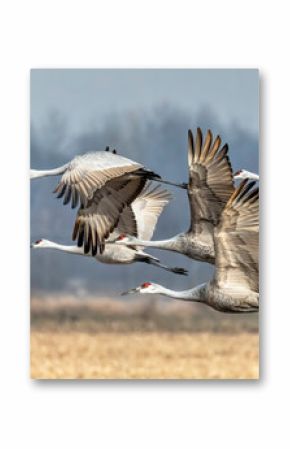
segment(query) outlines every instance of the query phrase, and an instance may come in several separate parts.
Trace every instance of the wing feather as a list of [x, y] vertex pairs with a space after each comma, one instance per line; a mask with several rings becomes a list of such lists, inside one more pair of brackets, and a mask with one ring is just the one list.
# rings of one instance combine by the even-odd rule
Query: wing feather
[[132, 209], [132, 205], [130, 205], [125, 207], [120, 217], [117, 228], [116, 227], [117, 236], [121, 234], [128, 234], [137, 237], [138, 235], [136, 218]]
[[[94, 153], [90, 153], [74, 158], [67, 167], [59, 183], [54, 192], [58, 194], [57, 197], [59, 198], [64, 196], [64, 204], [69, 203], [72, 196], [72, 207], [76, 207], [80, 199], [81, 206], [86, 207], [93, 196], [95, 191], [102, 188], [106, 183], [115, 178], [118, 178], [126, 174], [135, 172], [143, 167], [142, 165], [124, 157], [111, 153], [99, 151]], [[77, 194], [71, 195], [73, 188]]]
[[224, 207], [234, 190], [233, 177], [231, 164], [228, 155], [228, 146], [227, 144], [220, 148], [221, 140], [217, 135], [212, 145], [212, 133], [208, 129], [205, 139], [204, 145], [202, 145], [202, 133], [199, 127], [197, 130], [195, 144], [191, 129], [188, 133], [188, 153], [189, 175], [188, 193], [191, 215], [191, 224], [189, 232], [198, 233], [209, 232], [213, 233], [214, 226], [217, 224], [221, 213]]
[[245, 179], [236, 189], [229, 200], [221, 215], [220, 222], [215, 231], [214, 240], [215, 244], [216, 262], [215, 282], [223, 286], [223, 288], [235, 288], [243, 286], [255, 292], [259, 291], [259, 189], [254, 187], [255, 182], [249, 182]]
[[157, 221], [164, 208], [171, 199], [171, 194], [166, 189], [162, 189], [160, 185], [153, 186], [153, 182], [147, 182], [141, 193], [138, 196], [129, 206], [125, 207], [121, 215], [116, 229], [117, 235], [125, 233], [139, 238], [143, 240], [151, 240]]
[[212, 140], [212, 134], [210, 129], [206, 135], [205, 143], [204, 144], [204, 148], [202, 154], [200, 158], [201, 161], [205, 161], [207, 157], [211, 146]]
[[78, 246], [84, 246], [85, 254], [91, 250], [94, 256], [97, 252], [103, 252], [105, 245], [105, 241], [117, 226], [123, 211], [138, 195], [142, 190], [146, 182], [145, 178], [139, 176], [127, 175], [126, 181], [123, 177], [122, 182], [116, 184], [114, 181], [109, 182], [95, 193], [87, 207], [81, 207], [78, 212], [72, 236], [73, 240], [77, 240]]
[[135, 218], [137, 225], [137, 235], [139, 239], [147, 241], [151, 239], [157, 223], [158, 219], [164, 208], [172, 198], [171, 194], [167, 190], [163, 188], [159, 185], [153, 186], [152, 182], [148, 182], [146, 186], [138, 197], [134, 201], [131, 205]]

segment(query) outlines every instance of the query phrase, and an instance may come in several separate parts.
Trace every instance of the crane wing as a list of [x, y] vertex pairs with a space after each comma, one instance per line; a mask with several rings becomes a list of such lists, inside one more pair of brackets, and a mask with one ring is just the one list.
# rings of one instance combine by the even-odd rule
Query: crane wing
[[125, 207], [120, 217], [117, 227], [109, 237], [116, 236], [123, 234], [128, 234], [137, 237], [142, 240], [150, 240], [152, 236], [159, 216], [164, 208], [171, 198], [171, 194], [165, 189], [158, 185], [154, 187], [151, 182], [147, 182], [143, 190], [131, 204]]
[[212, 144], [212, 132], [208, 130], [203, 144], [203, 136], [200, 128], [197, 128], [197, 132], [195, 142], [191, 130], [188, 131], [188, 156], [189, 174], [188, 195], [191, 214], [191, 223], [189, 231], [198, 234], [205, 232], [213, 232], [214, 227], [218, 222], [221, 213], [224, 207], [234, 190], [232, 169], [228, 154], [228, 147], [227, 143], [220, 149], [221, 140], [218, 135]]
[[110, 181], [126, 174], [135, 172], [143, 167], [142, 165], [119, 155], [102, 151], [97, 151], [94, 153], [88, 153], [84, 155], [75, 157], [70, 163], [67, 168], [54, 192], [58, 198], [64, 197], [63, 205], [70, 202], [73, 208], [77, 206], [80, 201], [81, 207], [87, 207], [95, 192], [103, 187]]
[[159, 185], [152, 187], [152, 183], [148, 182], [146, 186], [138, 197], [132, 202], [131, 207], [133, 211], [136, 221], [137, 225], [137, 235], [139, 239], [149, 241], [147, 240], [151, 240], [158, 219], [164, 208], [172, 198], [171, 194], [165, 189], [164, 189]]
[[110, 181], [100, 189], [95, 192], [92, 199], [88, 203], [87, 207], [81, 207], [78, 212], [72, 236], [73, 240], [77, 240], [78, 246], [84, 246], [85, 254], [91, 251], [94, 256], [98, 251], [103, 252], [105, 244], [105, 240], [109, 235], [117, 227], [121, 215], [123, 211], [139, 194], [142, 190], [146, 182], [146, 178], [134, 174], [130, 174], [119, 179]]
[[[128, 234], [137, 237], [138, 233], [137, 232], [137, 222], [132, 207], [133, 201], [130, 205], [125, 207], [120, 217], [117, 228], [115, 229], [114, 233], [114, 235], [116, 231], [116, 237], [117, 237], [121, 234]], [[111, 234], [110, 239], [112, 236]]]
[[253, 291], [258, 292], [259, 288], [259, 202], [259, 188], [253, 188], [256, 182], [250, 182], [246, 179], [239, 185], [230, 198], [221, 215], [220, 222], [215, 230], [214, 239], [216, 258], [215, 264], [216, 268], [214, 281], [226, 288], [232, 288], [244, 286]]

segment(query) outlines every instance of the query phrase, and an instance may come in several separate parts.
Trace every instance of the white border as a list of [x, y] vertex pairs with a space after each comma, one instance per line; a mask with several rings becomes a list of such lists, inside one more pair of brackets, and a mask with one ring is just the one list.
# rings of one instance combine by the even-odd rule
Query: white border
[[[0, 437], [1, 447], [57, 448], [104, 447], [148, 448], [155, 447], [211, 447], [234, 448], [257, 447], [267, 443], [278, 445], [287, 439], [288, 414], [281, 409], [287, 404], [289, 354], [288, 341], [289, 314], [288, 267], [289, 200], [287, 187], [290, 151], [288, 142], [289, 114], [288, 14], [286, 3], [276, 2], [272, 7], [248, 1], [191, 2], [181, 0], [177, 3], [151, 1], [93, 2], [85, 0], [77, 4], [66, 1], [35, 2], [21, 2], [12, 1], [1, 7], [1, 83], [1, 195], [2, 199], [1, 232], [2, 275], [1, 280], [1, 391], [2, 429]], [[28, 170], [29, 126], [29, 69], [33, 67], [102, 67], [256, 67], [260, 69], [262, 84], [261, 132], [262, 216], [263, 225], [262, 238], [263, 271], [262, 276], [262, 380], [258, 382], [109, 383], [93, 382], [58, 382], [46, 384], [29, 380], [28, 342], [29, 322], [29, 249]]]

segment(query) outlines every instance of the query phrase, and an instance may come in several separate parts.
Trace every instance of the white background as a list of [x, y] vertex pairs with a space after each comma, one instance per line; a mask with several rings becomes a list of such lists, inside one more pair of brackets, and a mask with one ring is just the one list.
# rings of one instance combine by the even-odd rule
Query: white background
[[[289, 447], [289, 271], [289, 190], [288, 186], [290, 145], [289, 138], [289, 15], [286, 9], [287, 1], [264, 2], [244, 1], [143, 1], [31, 1], [19, 2], [11, 0], [1, 6], [0, 16], [1, 76], [0, 80], [1, 142], [1, 284], [1, 394], [0, 398], [1, 422], [0, 444], [2, 448], [137, 448], [205, 448], [209, 447], [230, 448], [260, 447], [267, 443], [271, 447]], [[259, 67], [261, 74], [261, 152], [262, 196], [261, 281], [262, 293], [261, 328], [262, 346], [260, 382], [162, 382], [149, 383], [80, 382], [76, 381], [42, 383], [29, 380], [29, 186], [28, 178], [29, 156], [29, 68], [34, 67]]]

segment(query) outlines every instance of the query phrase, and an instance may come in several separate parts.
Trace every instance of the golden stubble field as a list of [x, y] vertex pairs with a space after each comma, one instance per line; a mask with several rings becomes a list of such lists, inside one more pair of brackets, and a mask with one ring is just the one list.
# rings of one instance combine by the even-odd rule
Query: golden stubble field
[[182, 379], [258, 379], [258, 336], [251, 334], [227, 335], [219, 335], [204, 333], [191, 334], [187, 333], [173, 333], [156, 332], [144, 333], [132, 332], [127, 334], [102, 332], [94, 335], [83, 332], [41, 332], [33, 331], [31, 337], [31, 377], [35, 379]]
[[66, 298], [60, 301], [33, 301], [31, 312], [31, 377], [35, 379], [257, 379], [259, 375], [259, 339], [257, 331], [257, 317], [248, 317], [226, 316], [195, 308], [173, 303], [169, 306], [155, 302], [125, 304], [109, 300], [99, 301], [90, 301], [80, 304]]

